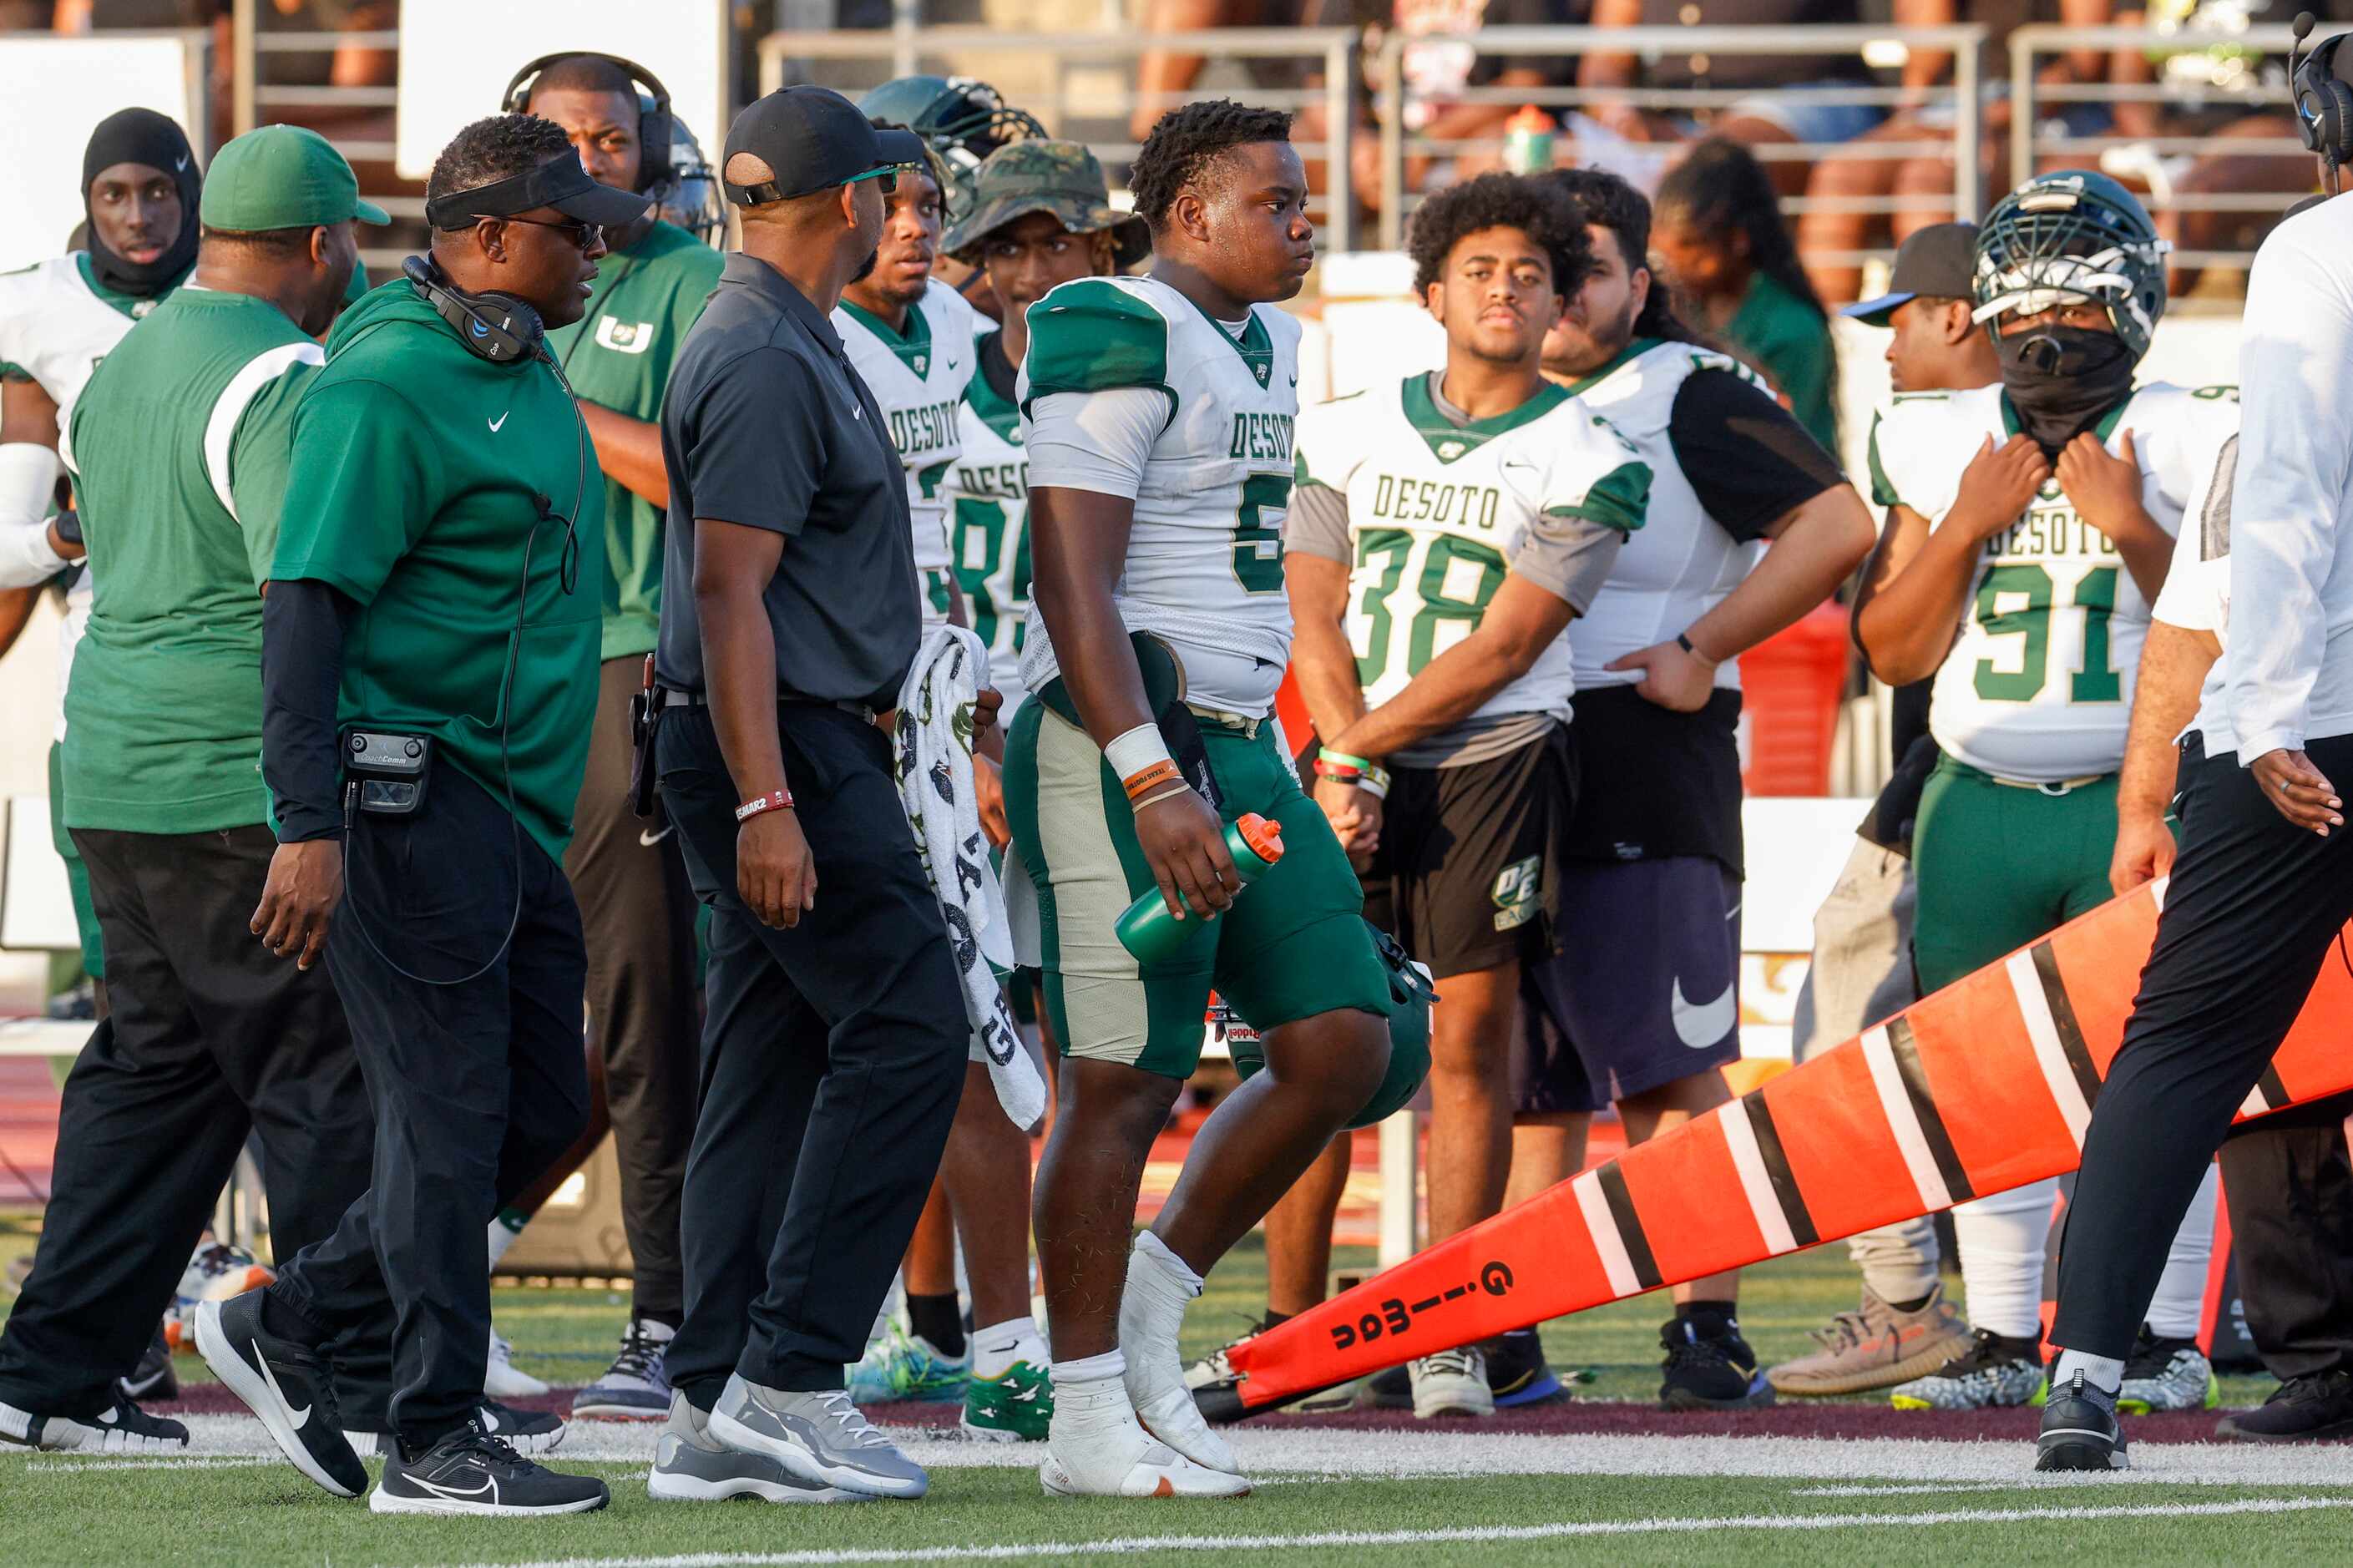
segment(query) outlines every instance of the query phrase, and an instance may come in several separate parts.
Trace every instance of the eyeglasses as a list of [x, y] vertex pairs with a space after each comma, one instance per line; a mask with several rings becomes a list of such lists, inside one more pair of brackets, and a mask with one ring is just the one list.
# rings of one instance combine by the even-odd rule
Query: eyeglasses
[[602, 241], [604, 230], [601, 225], [577, 220], [543, 220], [502, 214], [499, 220], [550, 228], [563, 235], [576, 248], [585, 254]]
[[843, 184], [853, 184], [869, 180], [877, 180], [880, 193], [887, 197], [894, 195], [901, 169], [899, 165], [887, 165], [867, 171], [852, 176]]

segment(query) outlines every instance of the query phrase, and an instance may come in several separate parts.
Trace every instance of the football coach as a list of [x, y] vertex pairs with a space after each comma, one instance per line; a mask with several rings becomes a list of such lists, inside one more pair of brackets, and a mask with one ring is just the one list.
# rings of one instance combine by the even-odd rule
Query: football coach
[[659, 784], [699, 897], [712, 909], [702, 1095], [681, 1208], [688, 1312], [666, 1361], [679, 1400], [652, 1486], [661, 1493], [673, 1462], [694, 1467], [705, 1496], [765, 1470], [871, 1496], [921, 1496], [925, 1473], [865, 1423], [843, 1391], [923, 1208], [964, 1083], [968, 1032], [943, 915], [915, 849], [877, 712], [893, 707], [918, 647], [921, 621], [902, 469], [881, 415], [828, 320], [845, 285], [871, 267], [896, 174], [925, 155], [912, 132], [878, 131], [837, 92], [804, 85], [766, 95], [737, 116], [723, 150], [723, 188], [741, 210], [743, 241], [680, 353], [663, 401], [662, 440], [670, 498], [657, 672]]

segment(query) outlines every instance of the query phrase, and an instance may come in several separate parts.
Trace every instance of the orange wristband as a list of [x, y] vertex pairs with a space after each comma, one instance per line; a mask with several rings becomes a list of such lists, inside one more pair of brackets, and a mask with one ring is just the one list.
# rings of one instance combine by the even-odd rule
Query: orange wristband
[[1182, 783], [1182, 775], [1173, 760], [1161, 760], [1123, 779], [1123, 785], [1132, 805], [1139, 803], [1144, 796], [1166, 784]]

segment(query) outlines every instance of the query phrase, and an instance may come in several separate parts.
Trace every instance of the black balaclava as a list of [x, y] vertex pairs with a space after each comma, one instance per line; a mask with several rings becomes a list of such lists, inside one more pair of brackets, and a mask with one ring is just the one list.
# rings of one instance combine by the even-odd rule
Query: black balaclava
[[[198, 250], [201, 175], [185, 135], [176, 123], [162, 113], [134, 107], [107, 117], [94, 131], [85, 151], [81, 185], [84, 197], [88, 249], [94, 276], [105, 287], [133, 297], [153, 298], [176, 283], [192, 267]], [[135, 264], [115, 255], [106, 246], [90, 209], [90, 191], [99, 174], [123, 162], [155, 167], [174, 178], [183, 208], [179, 232], [161, 257], [150, 264]]]
[[1995, 337], [2004, 388], [2024, 431], [2053, 461], [2070, 439], [2092, 426], [2130, 395], [2137, 361], [2122, 339], [2112, 331], [2055, 325], [2039, 325], [2021, 331]]

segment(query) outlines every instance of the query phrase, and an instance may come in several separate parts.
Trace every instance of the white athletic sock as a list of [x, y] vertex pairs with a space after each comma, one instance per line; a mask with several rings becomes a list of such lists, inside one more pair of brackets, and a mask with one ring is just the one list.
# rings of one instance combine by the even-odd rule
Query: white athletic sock
[[1130, 1274], [1134, 1279], [1138, 1262], [1148, 1262], [1160, 1279], [1181, 1293], [1183, 1300], [1187, 1302], [1201, 1294], [1204, 1279], [1163, 1243], [1155, 1233], [1146, 1230], [1137, 1235], [1132, 1250]]
[[503, 1210], [489, 1222], [487, 1240], [488, 1268], [494, 1269], [509, 1248], [528, 1223], [528, 1217], [511, 1210]]
[[2168, 1258], [2145, 1318], [2150, 1330], [2159, 1339], [2195, 1339], [2200, 1330], [2212, 1246], [2217, 1184], [2216, 1170], [2210, 1165], [2169, 1247]]
[[2084, 1374], [2087, 1383], [2113, 1395], [2120, 1390], [2125, 1363], [2122, 1360], [2097, 1356], [2072, 1350], [2062, 1350], [2050, 1381], [2054, 1390], [2067, 1382], [2079, 1372]]
[[1952, 1213], [1966, 1295], [1966, 1308], [1971, 1327], [2011, 1338], [2040, 1338], [2042, 1273], [2057, 1184], [2046, 1180], [1955, 1206]]
[[1053, 1427], [1057, 1436], [1081, 1436], [1112, 1431], [1134, 1422], [1134, 1413], [1124, 1386], [1125, 1360], [1123, 1352], [1115, 1350], [1094, 1356], [1052, 1363], [1050, 1373], [1055, 1392]]
[[974, 1331], [969, 1337], [973, 1376], [986, 1379], [999, 1377], [1018, 1360], [1033, 1359], [1021, 1353], [1025, 1346], [1036, 1345], [1040, 1337], [1031, 1318], [1025, 1316]]

